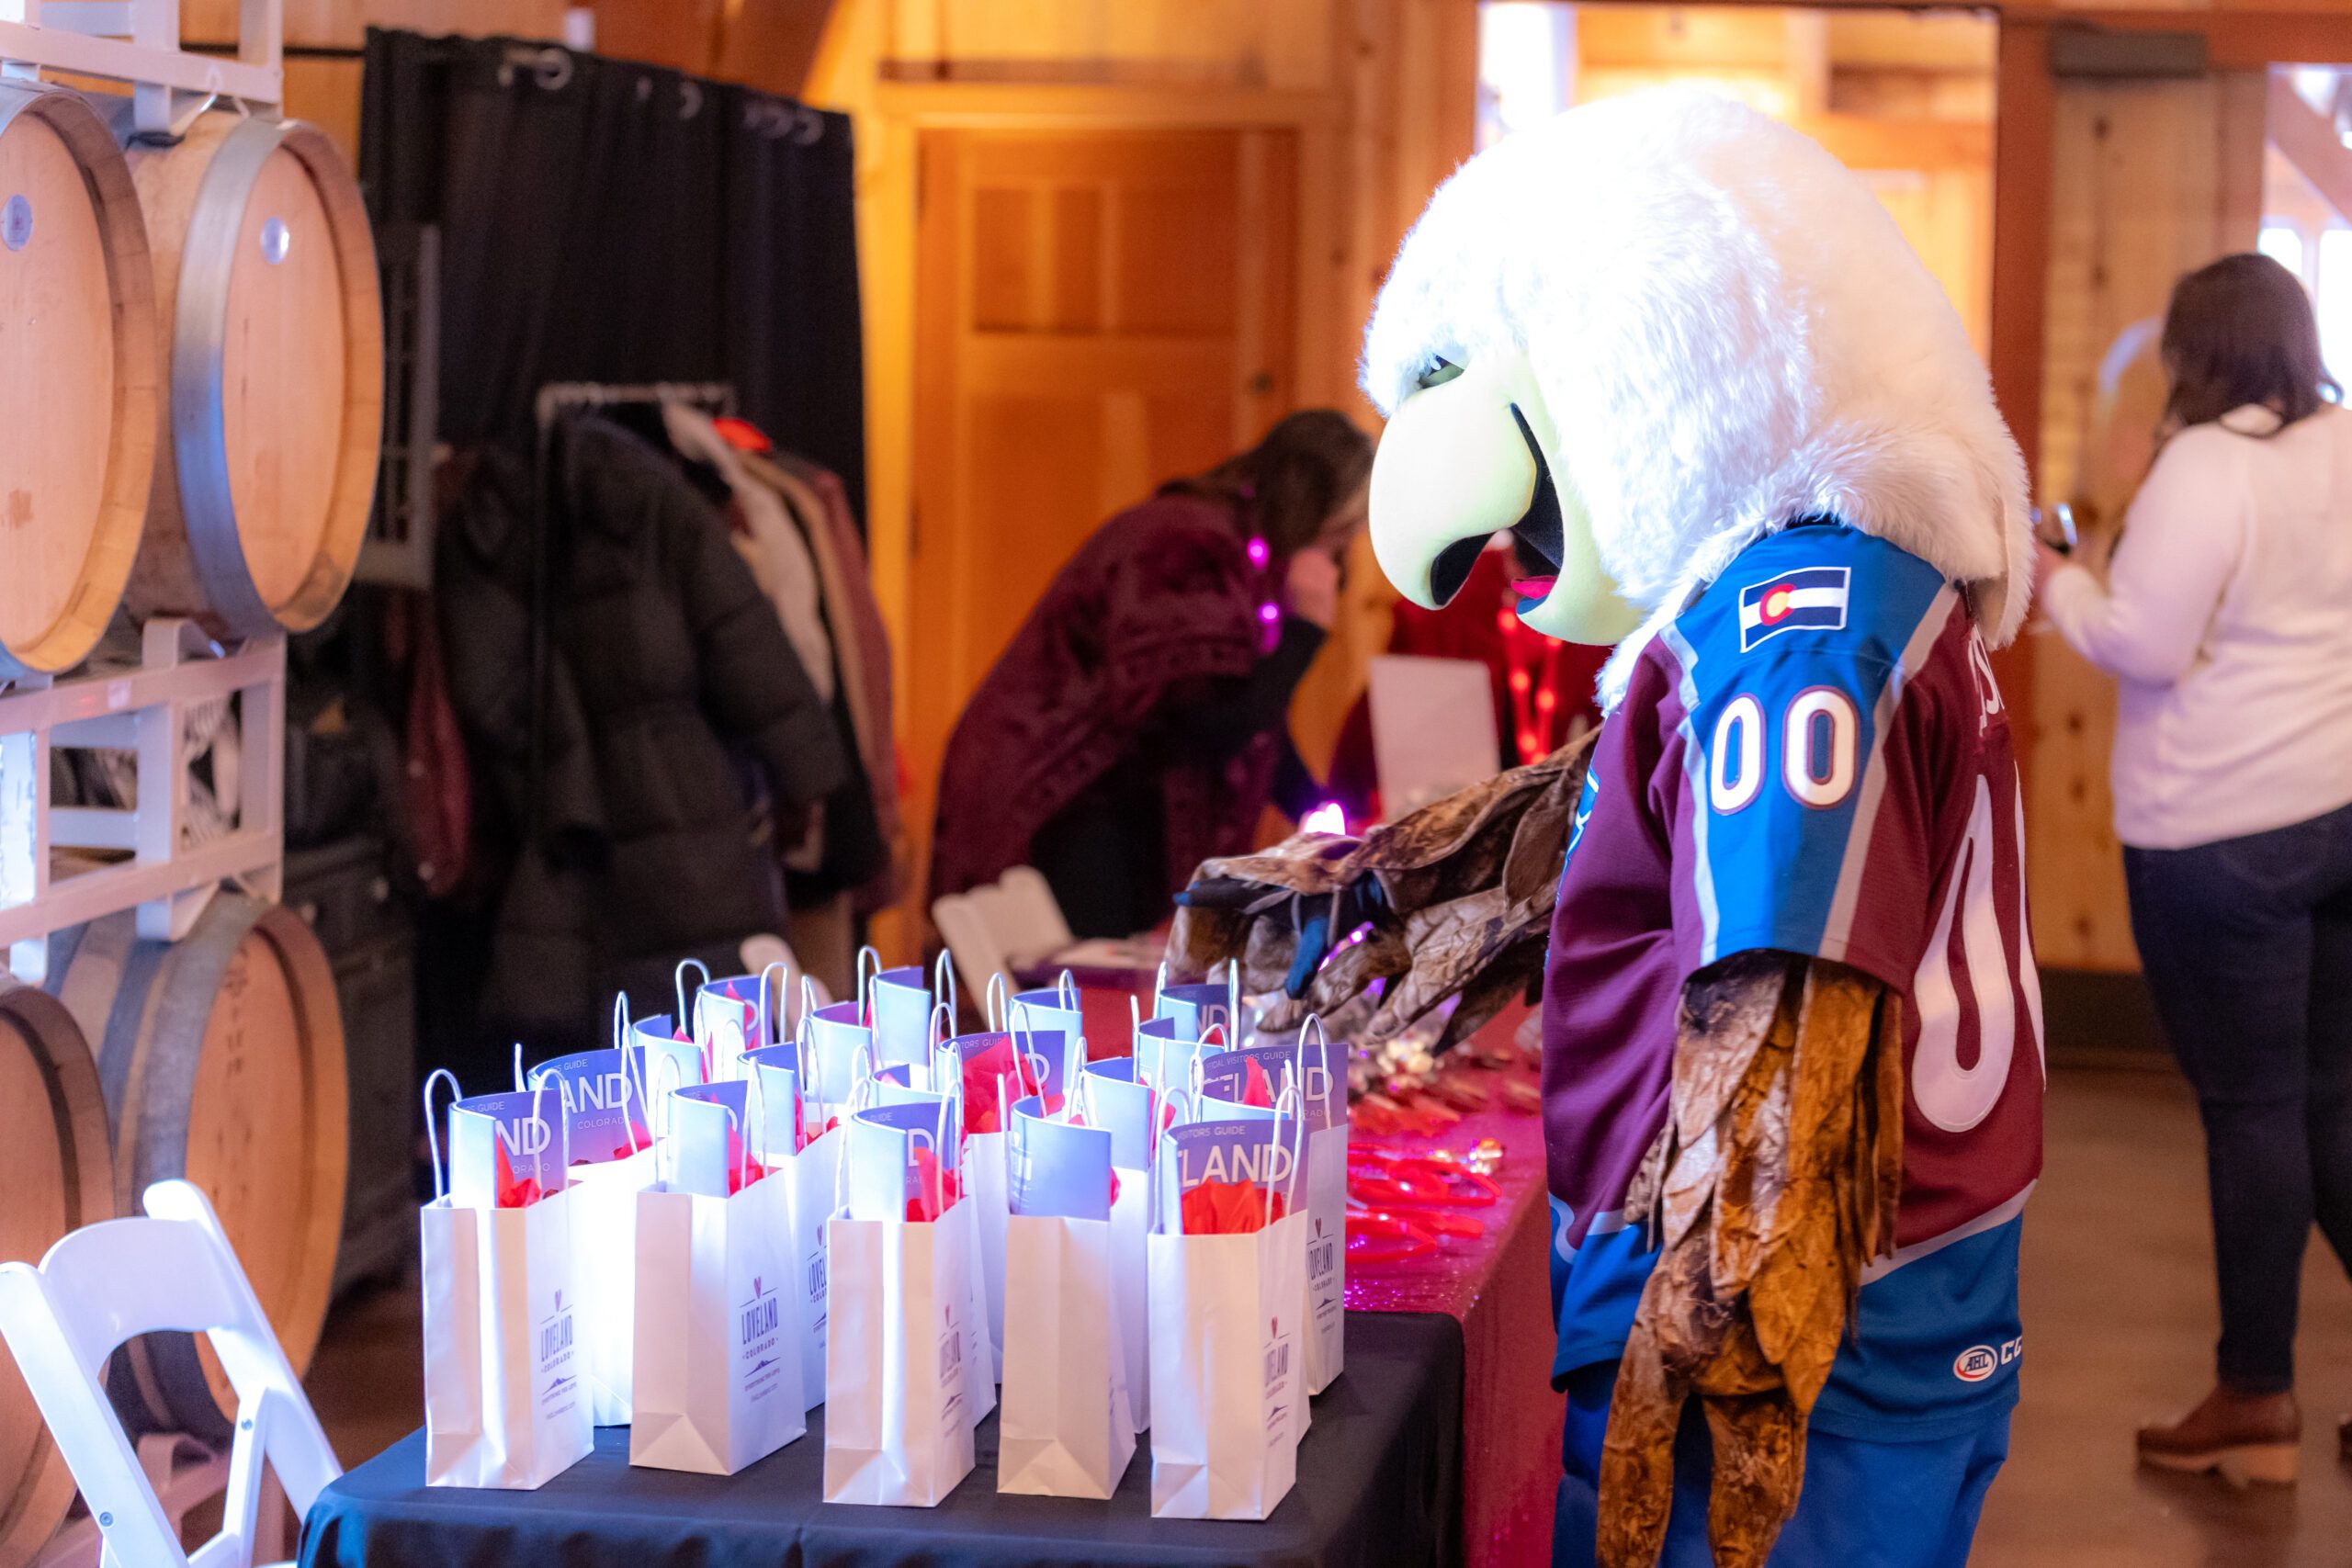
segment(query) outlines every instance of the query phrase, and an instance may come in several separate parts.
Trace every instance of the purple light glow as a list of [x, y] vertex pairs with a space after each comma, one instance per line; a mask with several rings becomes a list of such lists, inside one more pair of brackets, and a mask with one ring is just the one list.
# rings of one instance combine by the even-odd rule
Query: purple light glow
[[1276, 604], [1271, 602], [1261, 603], [1259, 608], [1260, 619], [1271, 626], [1278, 620], [1280, 612]]
[[1266, 565], [1269, 558], [1268, 547], [1263, 537], [1252, 536], [1247, 543], [1247, 553], [1253, 566], [1261, 569]]
[[1343, 835], [1347, 830], [1344, 810], [1339, 802], [1325, 803], [1309, 811], [1300, 823], [1301, 830]]

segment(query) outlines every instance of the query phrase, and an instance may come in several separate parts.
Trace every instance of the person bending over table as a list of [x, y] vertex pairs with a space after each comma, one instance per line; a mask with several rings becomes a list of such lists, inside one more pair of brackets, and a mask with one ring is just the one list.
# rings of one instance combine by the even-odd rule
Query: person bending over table
[[1285, 417], [1255, 446], [1109, 519], [1057, 574], [964, 710], [946, 750], [934, 833], [930, 897], [967, 890], [1026, 862], [1045, 875], [1076, 936], [1121, 938], [1157, 926], [1202, 860], [1243, 850], [1269, 800], [1296, 819], [1321, 796], [1287, 733], [1288, 702], [1336, 615], [1342, 556], [1364, 525], [1372, 444], [1341, 412], [1309, 409]]

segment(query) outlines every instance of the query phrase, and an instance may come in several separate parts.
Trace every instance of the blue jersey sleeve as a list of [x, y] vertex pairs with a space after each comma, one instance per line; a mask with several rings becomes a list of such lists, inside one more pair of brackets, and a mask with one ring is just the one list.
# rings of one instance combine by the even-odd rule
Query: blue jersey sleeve
[[1925, 869], [1932, 859], [1920, 783], [1932, 772], [1916, 696], [1906, 703], [1906, 659], [1925, 659], [1951, 604], [1939, 580], [1850, 549], [1831, 568], [1811, 559], [1751, 561], [1744, 578], [1731, 573], [1666, 636], [1683, 670], [1682, 765], [1676, 840], [1683, 953], [1690, 971], [1738, 952], [1763, 947], [1852, 964], [1895, 986], [1907, 981], [1929, 892]]

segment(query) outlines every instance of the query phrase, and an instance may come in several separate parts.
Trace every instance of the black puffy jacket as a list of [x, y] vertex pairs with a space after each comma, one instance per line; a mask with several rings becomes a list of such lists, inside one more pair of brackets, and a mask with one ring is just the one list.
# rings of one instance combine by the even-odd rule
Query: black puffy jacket
[[780, 885], [773, 848], [756, 844], [742, 770], [756, 767], [779, 803], [805, 809], [850, 776], [836, 730], [715, 510], [664, 457], [607, 422], [579, 417], [554, 432], [549, 454], [548, 708], [540, 777], [530, 777], [530, 473], [514, 458], [487, 452], [439, 541], [436, 582], [451, 694], [473, 755], [517, 841], [500, 906], [482, 1009], [486, 1020], [524, 1031], [575, 1030], [607, 1009], [614, 988], [630, 990], [632, 1013], [667, 1010], [672, 967], [686, 955], [732, 973], [742, 937], [783, 929]]

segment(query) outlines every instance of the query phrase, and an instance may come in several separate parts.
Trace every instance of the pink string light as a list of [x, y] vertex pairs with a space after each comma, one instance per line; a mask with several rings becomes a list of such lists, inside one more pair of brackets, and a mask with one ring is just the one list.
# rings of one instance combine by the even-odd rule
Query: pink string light
[[1343, 807], [1338, 801], [1329, 801], [1309, 811], [1300, 822], [1300, 827], [1303, 831], [1344, 835], [1348, 829]]

